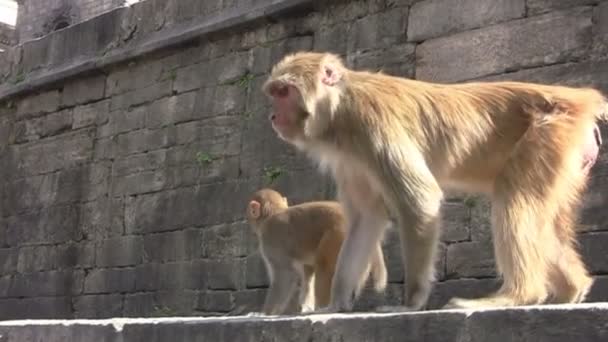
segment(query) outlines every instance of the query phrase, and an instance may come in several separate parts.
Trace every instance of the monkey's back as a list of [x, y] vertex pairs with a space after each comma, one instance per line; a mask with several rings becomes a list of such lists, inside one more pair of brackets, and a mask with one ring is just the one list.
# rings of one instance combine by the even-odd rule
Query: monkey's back
[[342, 208], [338, 202], [332, 201], [318, 201], [304, 203], [292, 206], [285, 210], [272, 216], [265, 224], [264, 235], [272, 236], [272, 239], [265, 239], [264, 244], [264, 249], [281, 249], [289, 251], [292, 257], [302, 260], [313, 260], [322, 239], [335, 239], [341, 242], [344, 238], [346, 230], [346, 225], [345, 216]]

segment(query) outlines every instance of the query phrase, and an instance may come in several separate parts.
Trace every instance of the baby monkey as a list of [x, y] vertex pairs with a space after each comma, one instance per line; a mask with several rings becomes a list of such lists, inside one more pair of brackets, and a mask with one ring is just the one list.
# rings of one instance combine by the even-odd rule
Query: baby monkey
[[[247, 207], [247, 219], [257, 236], [260, 250], [270, 279], [270, 285], [262, 311], [266, 315], [286, 314], [293, 310], [289, 304], [297, 300], [298, 306], [295, 311], [306, 312], [329, 305], [333, 277], [339, 252], [346, 235], [346, 219], [342, 208], [337, 201], [318, 201], [289, 206], [287, 199], [275, 190], [265, 188], [254, 193]], [[378, 242], [363, 277], [358, 282], [355, 296], [359, 295], [369, 275], [373, 278], [374, 291], [383, 292], [387, 282], [387, 274], [381, 244]], [[310, 291], [311, 282], [314, 277], [314, 293]], [[300, 287], [299, 298], [295, 298], [298, 283]]]

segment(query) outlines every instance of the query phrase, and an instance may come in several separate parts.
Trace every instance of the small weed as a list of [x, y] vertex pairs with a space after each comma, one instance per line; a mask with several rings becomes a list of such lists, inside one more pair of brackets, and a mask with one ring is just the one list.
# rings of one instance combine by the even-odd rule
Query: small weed
[[177, 71], [174, 69], [170, 70], [169, 73], [168, 78], [173, 81], [175, 81], [177, 77]]
[[270, 166], [272, 167], [265, 167], [263, 171], [264, 171], [264, 175], [268, 183], [271, 184], [283, 174], [284, 172], [283, 168], [279, 167], [274, 167]]
[[17, 84], [23, 82], [25, 79], [25, 75], [24, 73], [20, 73], [16, 75], [11, 81], [12, 84]]
[[203, 152], [197, 152], [196, 157], [196, 161], [201, 165], [206, 165], [210, 164], [213, 160], [214, 159], [210, 154]]
[[175, 316], [175, 312], [170, 308], [166, 306], [161, 306], [155, 305], [154, 308], [154, 315], [157, 316], [165, 317], [170, 316]]
[[254, 76], [251, 74], [248, 73], [244, 75], [241, 78], [236, 81], [236, 84], [241, 87], [247, 89], [249, 89], [250, 86]]
[[464, 199], [464, 203], [466, 207], [471, 208], [475, 207], [477, 203], [477, 198], [472, 196], [468, 196]]

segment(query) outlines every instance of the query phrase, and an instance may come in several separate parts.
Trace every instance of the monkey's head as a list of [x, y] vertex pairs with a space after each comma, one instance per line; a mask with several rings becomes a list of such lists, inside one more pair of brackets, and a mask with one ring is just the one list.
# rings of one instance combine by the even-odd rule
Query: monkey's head
[[254, 225], [259, 223], [271, 216], [283, 210], [288, 208], [289, 205], [286, 197], [284, 197], [278, 192], [269, 188], [265, 188], [255, 192], [249, 202], [246, 215], [249, 223]]
[[301, 52], [286, 56], [274, 66], [268, 79], [263, 86], [263, 91], [272, 100], [272, 111], [269, 118], [275, 131], [282, 140], [298, 145], [304, 143], [324, 132], [331, 121], [339, 101], [341, 90], [341, 82], [347, 71], [339, 57], [329, 53]]

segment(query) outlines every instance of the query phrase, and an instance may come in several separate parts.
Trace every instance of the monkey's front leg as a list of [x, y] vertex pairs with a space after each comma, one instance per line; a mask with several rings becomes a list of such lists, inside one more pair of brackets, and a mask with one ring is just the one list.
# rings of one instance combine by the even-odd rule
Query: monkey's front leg
[[358, 293], [358, 289], [361, 279], [365, 277], [369, 262], [382, 236], [383, 231], [386, 225], [386, 218], [373, 212], [366, 212], [358, 220], [350, 221], [351, 225], [338, 257], [335, 274], [333, 279], [330, 305], [324, 312], [351, 312]]
[[295, 293], [297, 282], [297, 274], [290, 265], [278, 262], [269, 262], [273, 269], [272, 274], [273, 275], [263, 308], [263, 313], [267, 315], [276, 315], [284, 313], [292, 297]]

